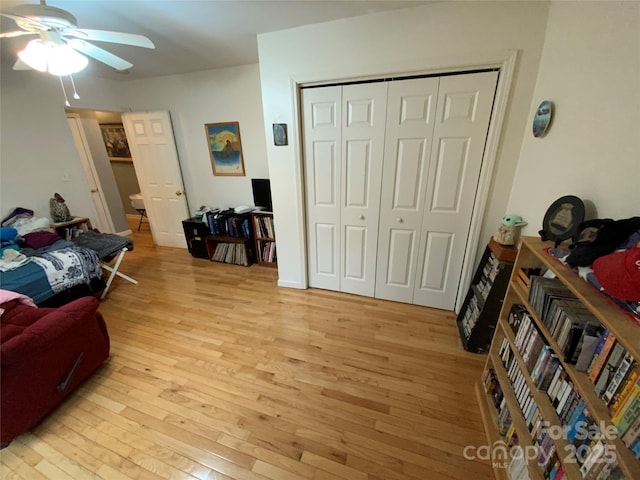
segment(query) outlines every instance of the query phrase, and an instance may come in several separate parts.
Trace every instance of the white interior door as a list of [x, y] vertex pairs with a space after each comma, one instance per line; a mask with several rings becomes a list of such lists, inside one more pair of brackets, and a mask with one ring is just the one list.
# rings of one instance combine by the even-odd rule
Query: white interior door
[[340, 291], [340, 260], [341, 256], [340, 241], [340, 177], [342, 148], [341, 123], [342, 119], [341, 96], [341, 87], [337, 86], [302, 90], [304, 145], [305, 182], [307, 205], [307, 231], [309, 286]]
[[182, 220], [189, 217], [188, 208], [170, 118], [168, 110], [139, 113], [123, 113], [122, 118], [146, 210], [149, 218], [154, 241], [157, 245], [186, 248]]
[[454, 308], [465, 252], [473, 208], [498, 76], [496, 71], [440, 77], [434, 134], [426, 188], [426, 195], [423, 215], [413, 300], [415, 304], [450, 310]]
[[340, 291], [373, 297], [375, 288], [375, 275], [381, 183], [384, 146], [387, 97], [387, 82], [343, 86], [342, 95], [342, 156], [341, 179], [341, 268]]
[[102, 189], [87, 140], [81, 122], [80, 115], [68, 113], [67, 118], [72, 135], [75, 147], [79, 155], [85, 177], [89, 186], [92, 200], [97, 216], [92, 223], [94, 227], [105, 233], [115, 233], [115, 228]]
[[390, 83], [388, 96], [386, 136], [380, 212], [375, 297], [411, 303], [413, 299], [420, 233], [426, 188], [426, 179], [429, 169], [439, 81], [438, 77], [395, 81]]

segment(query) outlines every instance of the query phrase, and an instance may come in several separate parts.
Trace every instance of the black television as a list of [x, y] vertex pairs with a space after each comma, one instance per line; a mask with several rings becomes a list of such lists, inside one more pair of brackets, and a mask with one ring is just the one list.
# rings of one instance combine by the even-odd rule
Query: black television
[[254, 202], [255, 206], [262, 210], [272, 212], [272, 201], [270, 185], [270, 179], [261, 179], [251, 178]]

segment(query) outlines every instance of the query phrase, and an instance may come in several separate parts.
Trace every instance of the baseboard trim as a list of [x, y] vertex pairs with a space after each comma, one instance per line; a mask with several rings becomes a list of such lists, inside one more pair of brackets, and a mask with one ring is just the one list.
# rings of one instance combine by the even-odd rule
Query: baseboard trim
[[131, 235], [133, 230], [129, 229], [121, 232], [116, 232], [117, 235], [124, 236]]
[[297, 289], [305, 289], [307, 288], [298, 282], [295, 282], [283, 280], [278, 280], [277, 285], [280, 287], [290, 288]]

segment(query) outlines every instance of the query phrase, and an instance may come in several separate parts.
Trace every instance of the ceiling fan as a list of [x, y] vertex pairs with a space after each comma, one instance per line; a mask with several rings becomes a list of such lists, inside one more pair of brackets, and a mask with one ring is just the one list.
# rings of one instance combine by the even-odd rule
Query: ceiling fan
[[61, 76], [78, 72], [87, 66], [89, 56], [119, 71], [129, 70], [133, 64], [89, 42], [94, 41], [120, 44], [155, 49], [153, 42], [143, 35], [110, 31], [78, 28], [76, 18], [70, 13], [62, 9], [46, 5], [45, 0], [40, 0], [40, 4], [24, 4], [16, 6], [7, 13], [0, 11], [0, 15], [13, 20], [21, 30], [0, 33], [0, 38], [9, 38], [27, 35], [36, 35], [40, 37], [30, 41], [25, 49], [18, 53], [18, 59], [13, 68], [19, 70], [32, 68], [41, 71], [47, 71], [52, 74]]

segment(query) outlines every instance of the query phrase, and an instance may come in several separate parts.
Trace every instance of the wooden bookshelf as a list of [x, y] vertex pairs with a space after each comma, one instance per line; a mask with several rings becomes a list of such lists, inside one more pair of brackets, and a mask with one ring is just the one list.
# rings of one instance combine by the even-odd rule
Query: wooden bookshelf
[[253, 235], [253, 230], [250, 224], [252, 220], [250, 214], [236, 214], [232, 212], [208, 212], [208, 226], [211, 234], [205, 235], [204, 240], [206, 246], [207, 256], [211, 261], [249, 266], [255, 262], [255, 255]]
[[255, 211], [251, 213], [252, 221], [252, 226], [254, 233], [256, 256], [257, 263], [264, 266], [277, 267], [276, 239], [272, 212], [260, 211]]
[[466, 350], [476, 353], [486, 352], [490, 344], [507, 287], [517, 252], [517, 248], [503, 246], [491, 239], [485, 250], [477, 268], [459, 314], [456, 321], [462, 345]]
[[[512, 308], [515, 304], [524, 306], [537, 338], [557, 356], [571, 395], [583, 402], [589, 420], [608, 431], [614, 427], [611, 417], [611, 403], [607, 404], [597, 393], [593, 382], [585, 372], [578, 371], [572, 363], [565, 358], [563, 350], [551, 331], [529, 301], [531, 282], [527, 273], [533, 269], [551, 272], [601, 324], [637, 362], [635, 369], [640, 361], [640, 327], [621, 309], [573, 272], [548, 254], [545, 250], [553, 245], [532, 237], [524, 237], [515, 263], [485, 367], [485, 373], [490, 369], [496, 374], [519, 439], [528, 435], [527, 441], [535, 442], [522, 418], [521, 407], [516, 398], [522, 387], [522, 382], [516, 387], [505, 370], [500, 353], [507, 347], [513, 355], [535, 402], [542, 419], [555, 429], [569, 428], [570, 420], [565, 411], [564, 417], [559, 410], [561, 406], [551, 400], [553, 392], [538, 388], [531, 375], [523, 357], [523, 351], [529, 355], [535, 339], [519, 337], [517, 345], [517, 334], [509, 323]], [[598, 471], [595, 466], [590, 469], [588, 460], [580, 471], [583, 462], [567, 455], [574, 446], [567, 438], [554, 438], [555, 449], [567, 479], [598, 478], [594, 473]], [[640, 478], [640, 461], [619, 437], [603, 435], [606, 448], [613, 453], [619, 469], [627, 479]], [[495, 417], [496, 413], [491, 398], [479, 382], [477, 392], [488, 440], [500, 438]], [[542, 471], [535, 460], [529, 467], [530, 478], [540, 478]], [[504, 472], [496, 468], [496, 477], [503, 478]], [[596, 446], [594, 441], [588, 447]]]

